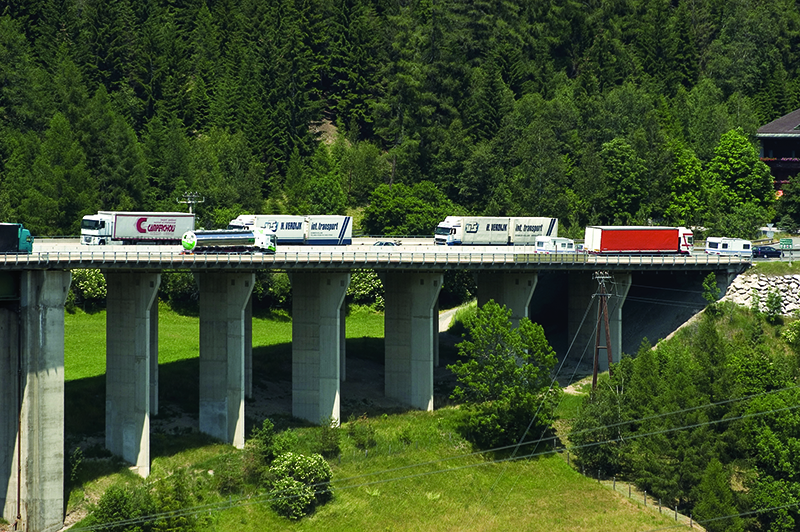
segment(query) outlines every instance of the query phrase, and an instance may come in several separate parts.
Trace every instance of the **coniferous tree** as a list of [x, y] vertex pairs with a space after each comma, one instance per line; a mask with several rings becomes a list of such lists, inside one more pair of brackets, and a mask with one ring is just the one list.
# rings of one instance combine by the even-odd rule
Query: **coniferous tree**
[[29, 218], [30, 230], [36, 234], [53, 235], [62, 234], [71, 235], [80, 233], [80, 221], [84, 215], [96, 212], [98, 205], [97, 192], [90, 184], [89, 174], [86, 167], [86, 157], [80, 144], [69, 123], [61, 113], [55, 113], [32, 167], [30, 194], [20, 205], [20, 211], [26, 213]]
[[137, 137], [130, 125], [112, 107], [102, 84], [89, 103], [87, 114], [81, 126], [82, 146], [87, 156], [87, 164], [92, 182], [99, 192], [100, 208], [112, 210], [135, 210], [144, 208], [144, 200], [148, 197], [146, 161]]

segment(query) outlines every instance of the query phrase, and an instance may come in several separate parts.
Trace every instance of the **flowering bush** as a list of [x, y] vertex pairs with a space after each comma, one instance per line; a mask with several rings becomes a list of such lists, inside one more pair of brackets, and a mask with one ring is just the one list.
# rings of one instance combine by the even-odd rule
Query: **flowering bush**
[[270, 494], [272, 508], [280, 515], [295, 520], [301, 518], [310, 511], [314, 497], [313, 490], [302, 483], [290, 477], [277, 480], [274, 484]]
[[347, 292], [347, 296], [352, 303], [368, 305], [372, 306], [377, 310], [383, 310], [384, 306], [384, 288], [382, 283], [377, 274], [374, 270], [353, 270], [351, 276], [351, 280]]
[[275, 459], [270, 468], [270, 472], [276, 480], [270, 492], [272, 508], [281, 515], [291, 519], [298, 519], [311, 511], [316, 504], [321, 504], [327, 501], [331, 495], [329, 484], [332, 475], [332, 471], [329, 465], [321, 455], [317, 454], [309, 456], [288, 452]]

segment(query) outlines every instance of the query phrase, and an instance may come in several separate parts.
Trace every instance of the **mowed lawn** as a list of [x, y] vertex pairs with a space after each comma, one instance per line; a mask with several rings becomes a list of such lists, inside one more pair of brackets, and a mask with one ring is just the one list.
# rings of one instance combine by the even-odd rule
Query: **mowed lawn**
[[[106, 331], [106, 311], [86, 313], [80, 310], [73, 314], [67, 313], [65, 317], [65, 378], [68, 381], [105, 375]], [[159, 363], [164, 364], [199, 357], [199, 317], [178, 314], [161, 302], [159, 309], [158, 331], [159, 335]], [[278, 319], [253, 318], [253, 347], [268, 346], [291, 343], [292, 327], [290, 319], [283, 317]], [[383, 315], [364, 308], [358, 308], [353, 310], [346, 320], [346, 338], [383, 337]]]

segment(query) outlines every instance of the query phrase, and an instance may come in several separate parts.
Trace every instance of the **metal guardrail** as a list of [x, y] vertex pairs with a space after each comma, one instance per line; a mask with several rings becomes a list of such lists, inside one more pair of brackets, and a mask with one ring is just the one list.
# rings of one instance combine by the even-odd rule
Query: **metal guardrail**
[[46, 251], [29, 254], [0, 254], [0, 269], [74, 269], [89, 268], [180, 269], [263, 269], [333, 269], [337, 268], [444, 269], [468, 268], [483, 269], [494, 267], [513, 269], [595, 269], [600, 268], [621, 269], [625, 268], [644, 269], [661, 268], [680, 269], [697, 269], [710, 267], [748, 267], [752, 261], [748, 258], [700, 254], [685, 256], [603, 256], [583, 254], [543, 254], [517, 248], [504, 251], [491, 250], [483, 251], [442, 249], [431, 246], [424, 248], [416, 247], [412, 250], [378, 249], [355, 250], [351, 248], [340, 250], [303, 250], [278, 252], [274, 254], [250, 253], [187, 254], [171, 251], [132, 250], [118, 251]]

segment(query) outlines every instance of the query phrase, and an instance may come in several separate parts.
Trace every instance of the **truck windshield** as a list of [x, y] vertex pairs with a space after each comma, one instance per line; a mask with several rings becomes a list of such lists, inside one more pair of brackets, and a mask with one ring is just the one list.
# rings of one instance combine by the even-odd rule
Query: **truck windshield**
[[437, 235], [449, 235], [450, 233], [450, 228], [447, 227], [437, 226], [435, 233]]
[[104, 221], [100, 220], [84, 219], [81, 222], [81, 229], [94, 230], [100, 229], [104, 227]]

